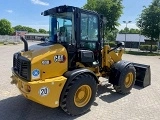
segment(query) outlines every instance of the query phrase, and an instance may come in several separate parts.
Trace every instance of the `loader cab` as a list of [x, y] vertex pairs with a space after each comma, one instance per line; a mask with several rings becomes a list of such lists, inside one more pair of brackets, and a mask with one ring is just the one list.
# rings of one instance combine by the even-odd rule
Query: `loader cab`
[[101, 39], [102, 41], [100, 30], [101, 30], [102, 18], [98, 13], [91, 11], [86, 10], [71, 6], [60, 6], [44, 11], [43, 14], [44, 16], [48, 16], [50, 17], [49, 26], [49, 32], [50, 36], [49, 41], [50, 42], [54, 44], [62, 44], [67, 50], [69, 58], [68, 57], [69, 62], [69, 66], [74, 66], [76, 60], [80, 60], [77, 57], [78, 51], [83, 52], [85, 49], [85, 53], [89, 54], [93, 54], [93, 60], [90, 61], [100, 61], [101, 47]]

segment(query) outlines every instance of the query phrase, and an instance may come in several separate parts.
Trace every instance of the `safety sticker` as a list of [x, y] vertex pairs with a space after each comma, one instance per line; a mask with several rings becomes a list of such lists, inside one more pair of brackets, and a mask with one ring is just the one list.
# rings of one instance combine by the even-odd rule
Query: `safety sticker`
[[40, 77], [40, 71], [37, 69], [36, 69], [32, 71], [32, 79], [35, 79]]
[[40, 88], [39, 92], [40, 96], [47, 96], [49, 92], [49, 88], [47, 87], [44, 87]]

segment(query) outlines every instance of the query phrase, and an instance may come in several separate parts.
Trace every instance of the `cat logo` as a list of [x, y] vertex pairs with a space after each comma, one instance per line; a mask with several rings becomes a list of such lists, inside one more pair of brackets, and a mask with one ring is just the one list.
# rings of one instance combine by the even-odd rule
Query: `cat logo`
[[60, 62], [61, 63], [65, 62], [66, 58], [64, 55], [58, 55], [54, 56], [54, 62]]

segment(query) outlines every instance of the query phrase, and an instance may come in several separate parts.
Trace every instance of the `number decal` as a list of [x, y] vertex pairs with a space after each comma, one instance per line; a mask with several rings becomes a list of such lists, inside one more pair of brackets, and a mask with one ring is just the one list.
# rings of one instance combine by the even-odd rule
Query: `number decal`
[[44, 87], [40, 89], [39, 92], [40, 96], [44, 96], [48, 95], [49, 91], [50, 90], [46, 87]]

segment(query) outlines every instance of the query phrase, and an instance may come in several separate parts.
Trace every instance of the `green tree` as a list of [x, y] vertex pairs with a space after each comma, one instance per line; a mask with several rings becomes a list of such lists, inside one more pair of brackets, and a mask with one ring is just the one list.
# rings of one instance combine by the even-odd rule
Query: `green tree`
[[105, 18], [106, 16], [107, 21], [105, 30], [106, 30], [105, 34], [106, 33], [110, 32], [116, 29], [115, 27], [119, 25], [118, 20], [122, 13], [123, 6], [122, 5], [122, 0], [87, 0], [87, 4], [86, 4], [82, 7], [85, 9], [96, 11], [99, 13], [104, 15]]
[[107, 41], [104, 42], [111, 41], [115, 41], [116, 39], [116, 37], [119, 31], [117, 30], [119, 29], [116, 29], [112, 31], [107, 33], [106, 35]]
[[23, 27], [24, 26], [18, 25], [12, 28], [16, 31], [20, 31], [24, 30]]
[[160, 0], [153, 0], [151, 4], [152, 5], [150, 5], [147, 7], [146, 7], [143, 9], [141, 14], [139, 18], [138, 17], [137, 25], [141, 30], [142, 34], [150, 38], [151, 40], [150, 44], [151, 42], [150, 52], [152, 52], [152, 49], [153, 41], [158, 39], [159, 38], [160, 30]]
[[123, 34], [127, 33], [128, 35], [130, 32], [129, 28], [126, 28], [125, 26], [125, 28], [119, 31], [119, 33]]
[[16, 31], [26, 31], [34, 33], [37, 33], [37, 30], [30, 27], [18, 25], [12, 28]]
[[13, 30], [11, 26], [11, 23], [6, 19], [1, 19], [0, 22], [0, 35], [9, 35], [13, 34], [14, 31]]
[[46, 33], [48, 32], [44, 29], [39, 29], [39, 33]]
[[139, 34], [140, 32], [140, 30], [139, 29], [135, 29], [131, 28], [129, 31], [130, 34]]
[[126, 28], [123, 29], [118, 32], [121, 34], [126, 34], [124, 33], [131, 34], [139, 34], [140, 32], [140, 30], [139, 29], [135, 29], [131, 28], [132, 29]]

